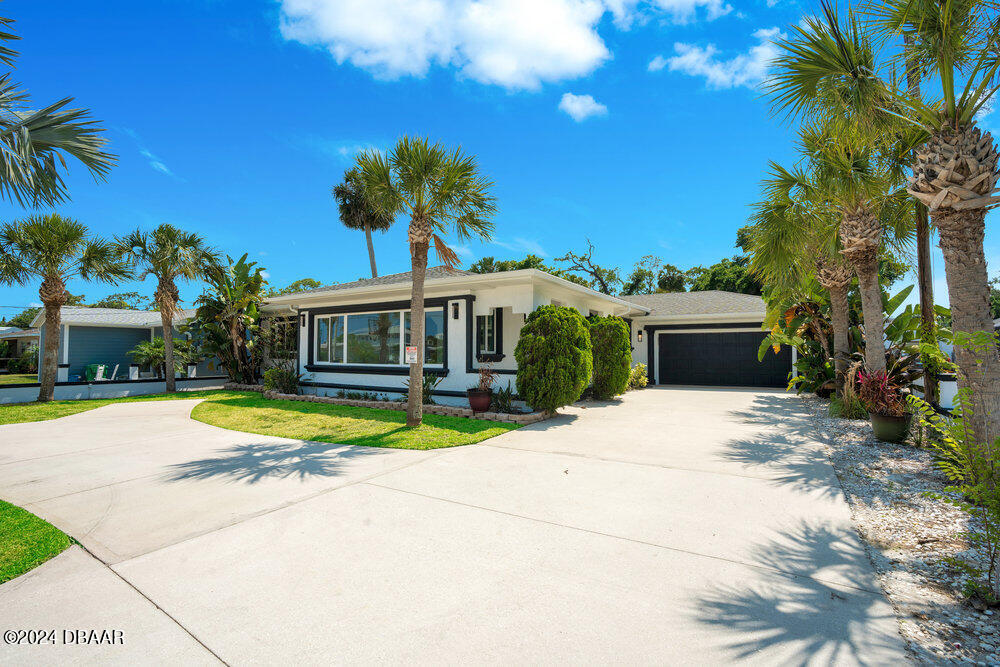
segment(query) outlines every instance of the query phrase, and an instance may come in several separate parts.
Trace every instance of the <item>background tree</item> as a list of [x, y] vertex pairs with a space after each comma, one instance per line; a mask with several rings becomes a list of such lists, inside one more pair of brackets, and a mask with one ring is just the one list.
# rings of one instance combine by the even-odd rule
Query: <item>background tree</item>
[[267, 296], [277, 296], [321, 287], [323, 285], [320, 281], [310, 278], [304, 278], [295, 281], [280, 289], [272, 289], [268, 291]]
[[385, 232], [390, 228], [394, 220], [393, 216], [375, 207], [366, 199], [362, 178], [357, 168], [353, 168], [346, 171], [342, 182], [332, 188], [332, 194], [337, 202], [341, 221], [347, 229], [364, 230], [370, 262], [372, 279], [378, 276], [372, 238], [372, 230]]
[[139, 293], [134, 291], [111, 294], [96, 302], [88, 306], [95, 308], [105, 308], [131, 310], [143, 310], [148, 300]]
[[0, 229], [0, 284], [25, 285], [40, 278], [39, 298], [45, 307], [45, 330], [41, 379], [38, 401], [52, 401], [57, 373], [58, 354], [60, 337], [61, 309], [67, 302], [66, 282], [75, 278], [113, 283], [131, 276], [128, 264], [120, 258], [114, 245], [103, 240], [89, 237], [87, 228], [79, 222], [53, 213], [43, 216], [33, 216], [21, 221], [4, 224]]
[[621, 285], [622, 281], [617, 267], [613, 268], [602, 267], [594, 262], [593, 257], [595, 249], [592, 243], [587, 239], [588, 250], [582, 254], [577, 254], [571, 251], [567, 252], [564, 256], [556, 258], [555, 261], [566, 263], [565, 271], [584, 275], [589, 277], [589, 286], [596, 290], [609, 295], [617, 293]]
[[445, 243], [442, 235], [453, 231], [460, 240], [474, 236], [489, 240], [493, 229], [491, 218], [497, 210], [491, 193], [492, 183], [480, 174], [475, 159], [459, 150], [449, 151], [438, 143], [431, 144], [427, 139], [403, 137], [386, 156], [376, 151], [367, 151], [358, 157], [357, 166], [363, 182], [366, 200], [386, 219], [403, 213], [410, 218], [408, 240], [410, 248], [412, 281], [410, 326], [412, 340], [417, 342], [417, 363], [410, 365], [407, 427], [418, 427], [422, 420], [422, 387], [425, 337], [424, 290], [428, 253], [432, 242], [440, 260], [450, 268], [458, 264], [458, 256]]
[[150, 275], [157, 277], [158, 283], [154, 298], [160, 312], [165, 344], [165, 388], [168, 393], [176, 391], [176, 381], [174, 367], [173, 323], [178, 313], [179, 292], [176, 284], [178, 279], [193, 280], [204, 277], [207, 270], [217, 262], [217, 256], [199, 235], [181, 230], [169, 224], [163, 224], [149, 232], [136, 231], [126, 237], [118, 239], [118, 249], [139, 271], [139, 281]]
[[492, 256], [484, 257], [470, 265], [468, 271], [479, 274], [529, 269], [537, 269], [577, 284], [589, 286], [588, 282], [579, 276], [567, 272], [563, 269], [546, 264], [544, 259], [534, 254], [528, 254], [523, 260], [497, 260]]
[[41, 311], [41, 307], [28, 307], [19, 313], [1, 322], [5, 326], [10, 326], [23, 329], [30, 328], [32, 322], [37, 314]]
[[[68, 199], [68, 192], [59, 170], [66, 167], [66, 155], [81, 162], [95, 179], [104, 180], [117, 158], [104, 150], [107, 142], [97, 121], [91, 120], [88, 110], [67, 108], [74, 99], [68, 97], [38, 109], [33, 109], [29, 96], [10, 80], [10, 72], [0, 75], [0, 152], [4, 153], [0, 165], [0, 197], [27, 207], [52, 206]], [[8, 44], [20, 38], [10, 31], [14, 20], [0, 17], [0, 64], [13, 69], [18, 54]]]

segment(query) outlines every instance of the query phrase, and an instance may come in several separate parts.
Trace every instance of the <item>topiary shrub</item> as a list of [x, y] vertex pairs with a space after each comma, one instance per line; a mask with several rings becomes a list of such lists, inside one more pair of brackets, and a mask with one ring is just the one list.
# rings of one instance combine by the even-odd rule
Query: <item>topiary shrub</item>
[[517, 391], [521, 398], [534, 409], [551, 412], [562, 406], [576, 402], [589, 383], [593, 365], [590, 336], [587, 324], [579, 312], [572, 308], [553, 306], [541, 306], [529, 315], [521, 331], [519, 341], [515, 349], [515, 357], [518, 365], [517, 378]]
[[628, 386], [631, 362], [631, 340], [630, 330], [625, 321], [618, 317], [594, 317], [589, 320], [589, 327], [593, 356], [593, 393], [595, 399], [606, 400], [624, 393]]

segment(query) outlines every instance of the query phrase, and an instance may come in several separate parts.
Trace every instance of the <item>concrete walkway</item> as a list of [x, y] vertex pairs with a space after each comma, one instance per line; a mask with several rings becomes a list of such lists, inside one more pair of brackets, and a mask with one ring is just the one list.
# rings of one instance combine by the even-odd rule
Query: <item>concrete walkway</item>
[[187, 418], [196, 400], [118, 404], [54, 421], [0, 427], [0, 496], [47, 518], [83, 544], [0, 588], [3, 628], [119, 629], [126, 643], [116, 646], [0, 647], [0, 662], [21, 664], [62, 662], [391, 663], [529, 662], [883, 664], [906, 659], [896, 620], [878, 587], [832, 470], [814, 441], [810, 422], [794, 397], [765, 391], [657, 388], [629, 394], [620, 402], [569, 408], [564, 416], [469, 447], [420, 452], [336, 446], [224, 431]]

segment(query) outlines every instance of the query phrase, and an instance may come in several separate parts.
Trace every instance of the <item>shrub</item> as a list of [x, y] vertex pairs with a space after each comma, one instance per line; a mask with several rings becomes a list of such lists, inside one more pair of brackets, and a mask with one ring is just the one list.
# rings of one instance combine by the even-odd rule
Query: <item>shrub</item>
[[501, 388], [494, 391], [491, 406], [491, 411], [498, 413], [509, 414], [515, 413], [516, 411], [513, 405], [514, 395], [510, 382], [508, 381], [506, 388]]
[[36, 373], [38, 370], [38, 346], [33, 344], [27, 348], [17, 357], [11, 359], [8, 363], [8, 370], [12, 373]]
[[627, 389], [630, 375], [631, 355], [631, 336], [629, 326], [619, 317], [590, 318], [589, 327], [593, 357], [593, 392], [596, 399], [605, 400], [624, 393]]
[[276, 391], [283, 394], [298, 394], [299, 388], [299, 376], [293, 371], [287, 369], [275, 367], [265, 371], [263, 377], [263, 384], [266, 389]]
[[646, 387], [648, 383], [646, 365], [638, 362], [630, 371], [628, 379], [628, 389], [631, 390], [641, 389]]
[[515, 357], [518, 365], [517, 378], [517, 389], [520, 396], [534, 409], [553, 412], [559, 407], [575, 402], [589, 383], [593, 365], [590, 337], [587, 324], [583, 318], [575, 309], [555, 306], [541, 306], [529, 315], [520, 333], [520, 339], [515, 349]]

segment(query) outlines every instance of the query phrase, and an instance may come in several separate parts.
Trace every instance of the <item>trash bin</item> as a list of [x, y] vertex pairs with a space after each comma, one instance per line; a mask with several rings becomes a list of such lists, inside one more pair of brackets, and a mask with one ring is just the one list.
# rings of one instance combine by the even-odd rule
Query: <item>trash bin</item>
[[103, 368], [106, 377], [107, 366], [103, 364], [90, 364], [85, 367], [85, 380], [88, 382], [93, 382]]

